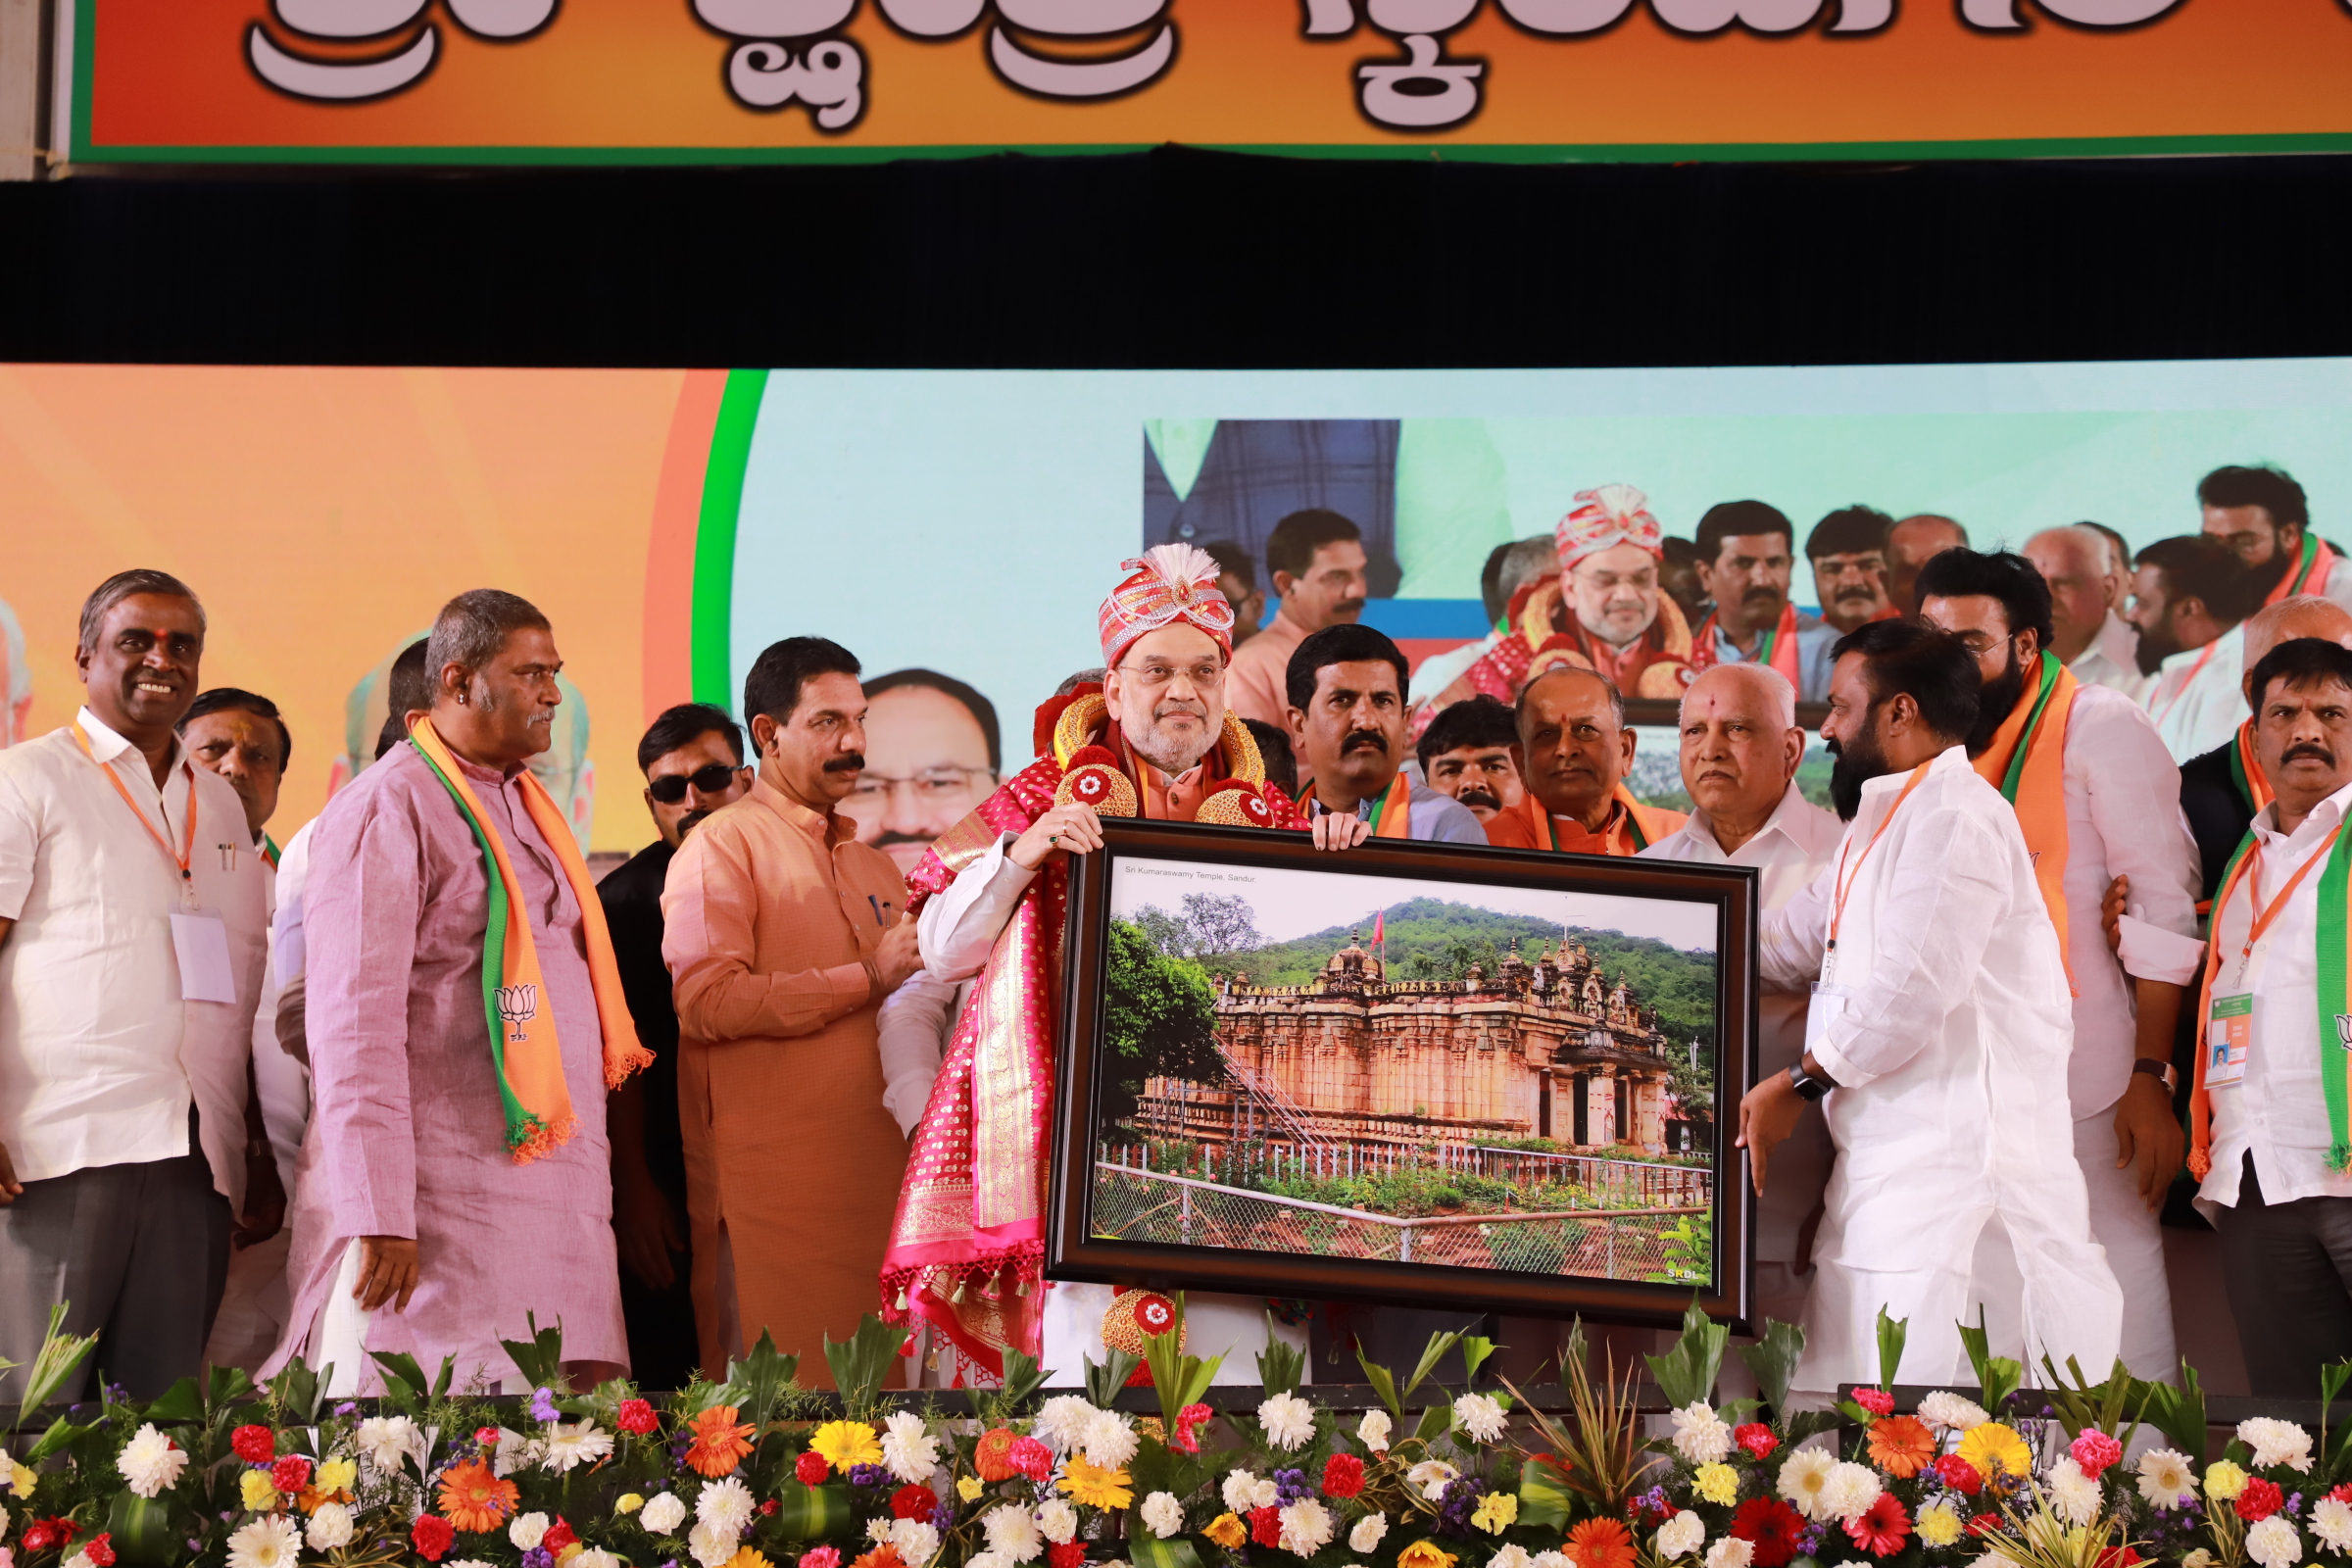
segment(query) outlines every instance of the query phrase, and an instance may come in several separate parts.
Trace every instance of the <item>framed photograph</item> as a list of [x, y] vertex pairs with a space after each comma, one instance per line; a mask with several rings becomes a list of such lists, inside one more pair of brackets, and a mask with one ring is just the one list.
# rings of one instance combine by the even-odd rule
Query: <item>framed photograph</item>
[[1755, 886], [1748, 869], [1374, 839], [1347, 853], [1318, 852], [1303, 835], [1105, 819], [1105, 848], [1073, 862], [1046, 1272], [1051, 1278], [1671, 1325], [1696, 1298], [1720, 1321], [1747, 1318], [1752, 1204], [1732, 1145], [1755, 1041]]

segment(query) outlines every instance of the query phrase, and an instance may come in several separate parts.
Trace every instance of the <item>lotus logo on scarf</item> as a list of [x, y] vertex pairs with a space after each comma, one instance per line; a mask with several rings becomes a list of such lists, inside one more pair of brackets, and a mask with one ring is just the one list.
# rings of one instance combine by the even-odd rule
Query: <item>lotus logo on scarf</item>
[[2346, 1051], [2352, 1051], [2352, 1014], [2334, 1014], [2335, 1030], [2340, 1044]]
[[538, 1009], [538, 987], [532, 983], [496, 987], [497, 1004], [501, 1018], [514, 1029], [510, 1039], [518, 1042], [527, 1038], [518, 1026], [536, 1017]]

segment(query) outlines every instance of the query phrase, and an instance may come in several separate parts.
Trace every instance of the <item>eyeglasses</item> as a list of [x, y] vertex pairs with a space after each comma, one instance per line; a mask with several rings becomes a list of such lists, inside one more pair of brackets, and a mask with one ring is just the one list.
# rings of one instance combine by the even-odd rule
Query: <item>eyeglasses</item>
[[1116, 666], [1120, 671], [1134, 676], [1146, 689], [1154, 690], [1167, 687], [1180, 672], [1194, 689], [1205, 691], [1216, 688], [1222, 680], [1226, 667], [1215, 662], [1204, 662], [1181, 667], [1154, 661], [1148, 661], [1141, 664]]
[[879, 806], [902, 789], [910, 789], [918, 805], [935, 806], [971, 795], [974, 777], [994, 779], [988, 768], [936, 767], [924, 770], [910, 777], [895, 778], [879, 775], [869, 770], [862, 773], [848, 799], [853, 806]]
[[730, 786], [735, 775], [746, 769], [736, 764], [712, 763], [690, 774], [672, 774], [648, 781], [647, 790], [654, 801], [664, 806], [678, 805], [686, 799], [689, 787], [706, 794], [714, 794]]

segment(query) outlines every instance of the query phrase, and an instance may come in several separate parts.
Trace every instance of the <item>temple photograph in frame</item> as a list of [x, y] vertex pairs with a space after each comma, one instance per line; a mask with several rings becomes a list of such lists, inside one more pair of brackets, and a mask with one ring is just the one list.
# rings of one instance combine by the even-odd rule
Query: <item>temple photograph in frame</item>
[[1083, 1062], [1088, 1114], [1064, 1116], [1064, 1197], [1084, 1220], [1055, 1228], [1081, 1251], [1162, 1257], [1172, 1279], [1194, 1265], [1277, 1295], [1294, 1269], [1411, 1296], [1541, 1298], [1588, 1310], [1587, 1295], [1689, 1303], [1734, 1287], [1740, 1196], [1720, 1181], [1740, 1091], [1721, 1068], [1727, 1039], [1743, 1063], [1749, 1002], [1723, 957], [1728, 924], [1745, 950], [1744, 878], [1703, 873], [1700, 897], [1665, 897], [1658, 875], [1679, 883], [1690, 868], [1572, 857], [1476, 858], [1476, 880], [1452, 875], [1459, 854], [1435, 845], [1379, 843], [1343, 857], [1282, 851], [1203, 858], [1162, 841], [1124, 851], [1115, 843], [1083, 876], [1073, 923], [1100, 927], [1095, 993]]

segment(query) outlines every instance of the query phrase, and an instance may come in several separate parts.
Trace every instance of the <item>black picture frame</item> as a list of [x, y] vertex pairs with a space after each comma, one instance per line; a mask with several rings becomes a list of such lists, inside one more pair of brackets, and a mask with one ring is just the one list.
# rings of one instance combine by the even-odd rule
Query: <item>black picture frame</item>
[[[1512, 851], [1453, 844], [1377, 839], [1341, 855], [1316, 850], [1305, 834], [1105, 818], [1103, 849], [1073, 859], [1067, 909], [1065, 1004], [1059, 1030], [1045, 1271], [1049, 1278], [1133, 1286], [1433, 1307], [1666, 1327], [1678, 1324], [1694, 1298], [1709, 1317], [1743, 1331], [1749, 1326], [1753, 1286], [1753, 1198], [1736, 1148], [1739, 1102], [1754, 1077], [1757, 1040], [1756, 873], [1749, 868], [1668, 860]], [[1713, 1156], [1704, 1204], [1712, 1223], [1713, 1274], [1703, 1283], [1527, 1271], [1490, 1261], [1474, 1266], [1392, 1257], [1347, 1256], [1193, 1242], [1191, 1193], [1221, 1215], [1243, 1205], [1230, 1185], [1175, 1174], [1139, 1175], [1129, 1153], [1116, 1168], [1104, 1201], [1128, 1215], [1116, 1227], [1133, 1231], [1139, 1206], [1125, 1189], [1155, 1181], [1153, 1210], [1175, 1203], [1184, 1217], [1176, 1242], [1102, 1234], [1096, 1211], [1097, 1149], [1108, 1147], [1102, 1102], [1113, 883], [1119, 864], [1137, 858], [1228, 867], [1304, 870], [1341, 876], [1636, 897], [1712, 906], [1716, 937], [1715, 1095], [1713, 1125], [1699, 1148]], [[1226, 1117], [1225, 1157], [1233, 1158], [1251, 1108], [1273, 1110], [1282, 1091], [1257, 1076], [1246, 1083], [1235, 1071], [1222, 1105], [1178, 1103], [1148, 1087], [1133, 1115], [1172, 1117], [1180, 1135], [1195, 1128], [1194, 1115]], [[1358, 1123], [1358, 1135], [1325, 1140], [1353, 1144], [1358, 1164], [1381, 1158], [1379, 1147], [1361, 1142], [1361, 1113], [1320, 1109], [1294, 1100], [1282, 1114], [1290, 1128], [1306, 1129], [1320, 1115]], [[1342, 1223], [1298, 1217], [1315, 1206], [1292, 1200], [1280, 1222], [1305, 1231]], [[1544, 971], [1521, 959], [1509, 982], [1524, 1001]], [[1334, 1156], [1308, 1146], [1293, 1147], [1314, 1174], [1331, 1174]], [[1375, 979], [1385, 996], [1421, 986], [1424, 994], [1468, 982], [1395, 982]], [[1486, 1016], [1529, 1022], [1514, 1040], [1540, 1033], [1534, 1013], [1506, 1007]], [[1590, 1224], [1575, 1232], [1549, 1219], [1562, 1243], [1590, 1250]], [[1598, 1226], [1612, 1248], [1622, 1214]], [[1639, 1176], [1641, 1194], [1676, 1178]], [[1232, 1236], [1236, 1227], [1221, 1218], [1200, 1228]], [[1547, 1065], [1537, 1087], [1539, 1097], [1555, 1094]], [[1690, 1200], [1690, 1188], [1680, 1187], [1660, 1202]], [[1399, 1133], [1391, 1137], [1388, 1158], [1398, 1159]], [[1410, 1222], [1422, 1228], [1457, 1222], [1432, 1218]], [[1576, 964], [1563, 938], [1561, 964]], [[1376, 1223], [1394, 1229], [1408, 1222], [1384, 1218]], [[1617, 1085], [1644, 1082], [1614, 1073]], [[1553, 985], [1573, 970], [1553, 968]], [[1591, 1078], [1573, 1080], [1589, 1097]]]

